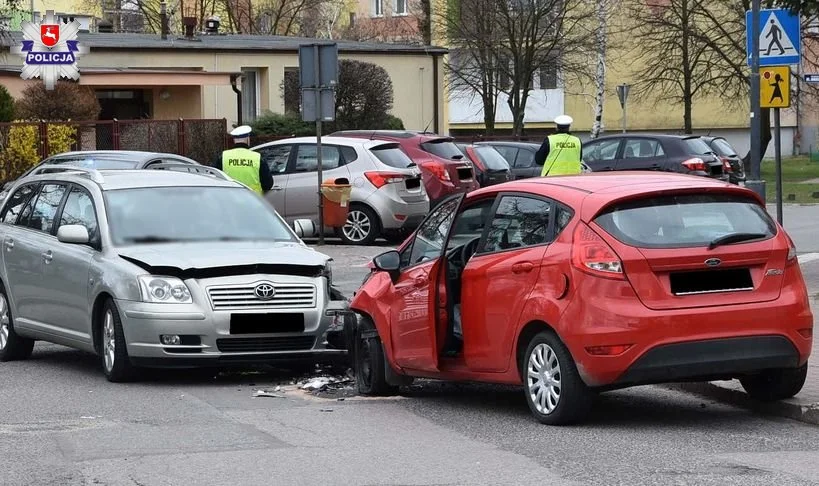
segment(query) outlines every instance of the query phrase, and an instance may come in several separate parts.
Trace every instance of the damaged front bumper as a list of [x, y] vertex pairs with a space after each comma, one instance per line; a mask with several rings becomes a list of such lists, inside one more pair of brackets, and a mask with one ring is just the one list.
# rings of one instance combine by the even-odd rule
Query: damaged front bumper
[[[344, 328], [354, 326], [355, 316], [349, 308], [349, 301], [331, 287], [326, 298], [321, 300], [314, 309], [298, 309], [304, 316], [304, 332], [276, 332], [231, 334], [231, 312], [215, 312], [201, 305], [174, 305], [172, 311], [167, 305], [117, 300], [129, 357], [134, 365], [145, 367], [188, 367], [223, 366], [235, 364], [290, 363], [300, 362], [327, 363], [347, 362], [348, 356]], [[274, 330], [278, 320], [288, 315], [288, 308], [266, 313]], [[163, 336], [178, 336], [178, 342], [173, 337], [173, 344], [163, 340]]]

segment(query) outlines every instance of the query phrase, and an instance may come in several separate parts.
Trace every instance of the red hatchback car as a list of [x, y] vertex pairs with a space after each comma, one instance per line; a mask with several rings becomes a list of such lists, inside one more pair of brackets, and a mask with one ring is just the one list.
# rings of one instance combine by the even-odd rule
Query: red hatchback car
[[348, 337], [361, 394], [390, 394], [416, 377], [523, 385], [528, 406], [539, 422], [557, 425], [582, 420], [597, 392], [645, 384], [739, 378], [748, 395], [761, 400], [780, 400], [797, 394], [804, 384], [812, 343], [813, 321], [806, 288], [791, 238], [767, 213], [762, 202], [750, 189], [690, 175], [622, 172], [532, 179], [499, 184], [450, 198], [437, 207], [398, 250], [385, 252], [373, 260], [373, 269], [350, 303], [358, 317]]
[[452, 138], [433, 134], [411, 131], [377, 130], [349, 130], [332, 133], [331, 136], [338, 136], [385, 140], [399, 143], [406, 153], [420, 168], [424, 185], [430, 199], [430, 206], [434, 208], [441, 201], [454, 194], [466, 193], [479, 188], [476, 176], [469, 161], [464, 159], [464, 155], [454, 143]]

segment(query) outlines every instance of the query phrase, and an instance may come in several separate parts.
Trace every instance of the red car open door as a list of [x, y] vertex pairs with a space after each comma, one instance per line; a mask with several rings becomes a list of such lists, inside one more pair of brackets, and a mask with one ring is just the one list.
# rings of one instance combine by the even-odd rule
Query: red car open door
[[443, 260], [443, 255], [447, 236], [464, 195], [461, 194], [445, 201], [432, 211], [416, 232], [411, 243], [402, 252], [401, 258], [403, 267], [394, 285], [395, 291], [394, 300], [391, 304], [391, 338], [394, 357], [397, 364], [403, 368], [427, 371], [437, 371], [439, 351], [438, 335], [438, 278]]

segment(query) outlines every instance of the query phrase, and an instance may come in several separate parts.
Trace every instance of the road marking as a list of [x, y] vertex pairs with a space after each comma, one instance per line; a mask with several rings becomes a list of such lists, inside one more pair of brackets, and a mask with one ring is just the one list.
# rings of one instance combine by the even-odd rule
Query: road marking
[[803, 254], [798, 256], [798, 260], [800, 264], [803, 264], [818, 260], [819, 260], [819, 253], [813, 252], [815, 253], [809, 253]]

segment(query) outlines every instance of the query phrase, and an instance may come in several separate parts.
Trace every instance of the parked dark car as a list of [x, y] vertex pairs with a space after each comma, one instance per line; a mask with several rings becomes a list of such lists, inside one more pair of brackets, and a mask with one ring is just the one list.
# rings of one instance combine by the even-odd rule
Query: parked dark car
[[457, 146], [467, 157], [473, 164], [477, 180], [481, 187], [484, 187], [505, 182], [512, 180], [511, 169], [509, 164], [506, 160], [496, 149], [490, 146], [460, 143]]
[[438, 135], [431, 133], [407, 130], [348, 130], [331, 133], [329, 136], [362, 138], [366, 139], [391, 141], [399, 143], [404, 151], [421, 170], [422, 179], [432, 207], [449, 196], [458, 193], [467, 193], [479, 188], [472, 166], [454, 143], [452, 137]]
[[487, 145], [496, 149], [510, 165], [513, 179], [522, 179], [540, 176], [543, 166], [535, 164], [535, 155], [541, 144], [530, 142], [494, 141], [476, 142], [475, 146]]
[[583, 144], [583, 160], [593, 172], [642, 170], [672, 172], [703, 176], [728, 182], [728, 175], [722, 161], [700, 135], [630, 134], [616, 134], [603, 136]]
[[738, 155], [736, 149], [723, 137], [702, 137], [720, 158], [726, 166], [726, 169], [730, 167], [729, 176], [730, 183], [738, 184], [745, 181], [746, 179], [742, 158]]

